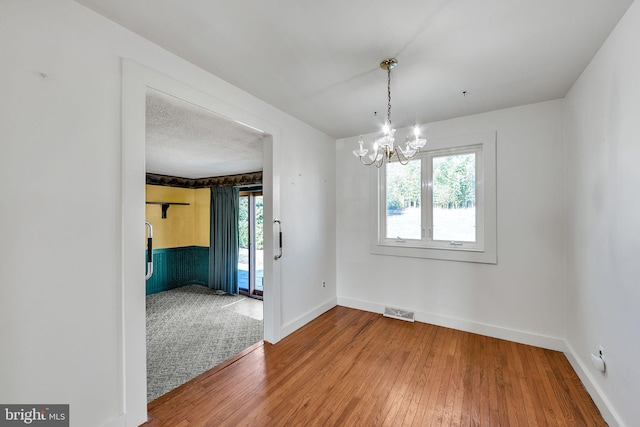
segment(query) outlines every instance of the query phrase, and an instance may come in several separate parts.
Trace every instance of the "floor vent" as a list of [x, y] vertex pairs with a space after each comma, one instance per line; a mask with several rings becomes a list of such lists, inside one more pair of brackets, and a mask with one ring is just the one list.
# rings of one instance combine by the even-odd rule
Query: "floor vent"
[[383, 314], [386, 317], [412, 322], [414, 322], [414, 312], [402, 309], [390, 307], [385, 306]]

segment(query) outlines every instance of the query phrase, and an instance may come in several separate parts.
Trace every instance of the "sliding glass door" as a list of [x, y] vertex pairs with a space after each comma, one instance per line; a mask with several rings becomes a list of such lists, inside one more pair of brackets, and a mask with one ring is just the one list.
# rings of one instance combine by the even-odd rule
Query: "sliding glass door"
[[240, 293], [256, 298], [262, 298], [263, 292], [263, 201], [261, 189], [252, 191], [241, 191], [239, 197], [239, 246], [238, 269], [238, 280]]

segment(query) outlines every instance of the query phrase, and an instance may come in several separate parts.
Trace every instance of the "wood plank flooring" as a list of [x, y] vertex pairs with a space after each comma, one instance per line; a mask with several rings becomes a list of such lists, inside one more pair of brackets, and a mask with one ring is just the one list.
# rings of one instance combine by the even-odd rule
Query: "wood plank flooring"
[[336, 307], [275, 345], [260, 343], [175, 390], [148, 404], [150, 420], [145, 426], [412, 426], [607, 426], [564, 355], [557, 352], [421, 323], [408, 323], [353, 309]]

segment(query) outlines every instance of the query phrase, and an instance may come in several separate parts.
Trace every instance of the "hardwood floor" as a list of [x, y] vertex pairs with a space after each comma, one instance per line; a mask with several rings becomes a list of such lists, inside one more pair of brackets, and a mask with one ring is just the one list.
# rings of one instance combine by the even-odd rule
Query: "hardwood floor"
[[275, 345], [259, 343], [223, 364], [149, 404], [150, 421], [144, 426], [384, 426], [607, 426], [598, 410], [562, 353], [421, 323], [411, 323], [385, 318], [380, 315], [341, 307], [336, 307]]

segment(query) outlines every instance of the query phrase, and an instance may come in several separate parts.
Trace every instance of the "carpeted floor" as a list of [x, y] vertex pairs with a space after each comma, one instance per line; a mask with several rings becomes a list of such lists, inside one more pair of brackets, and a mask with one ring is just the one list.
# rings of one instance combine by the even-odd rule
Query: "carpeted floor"
[[[147, 296], [147, 397], [149, 402], [206, 371], [257, 342], [263, 339], [263, 322], [255, 314], [262, 302], [246, 301], [246, 296], [223, 294], [205, 287], [193, 285]], [[240, 313], [247, 311], [237, 309], [247, 305], [254, 305], [252, 317]]]

